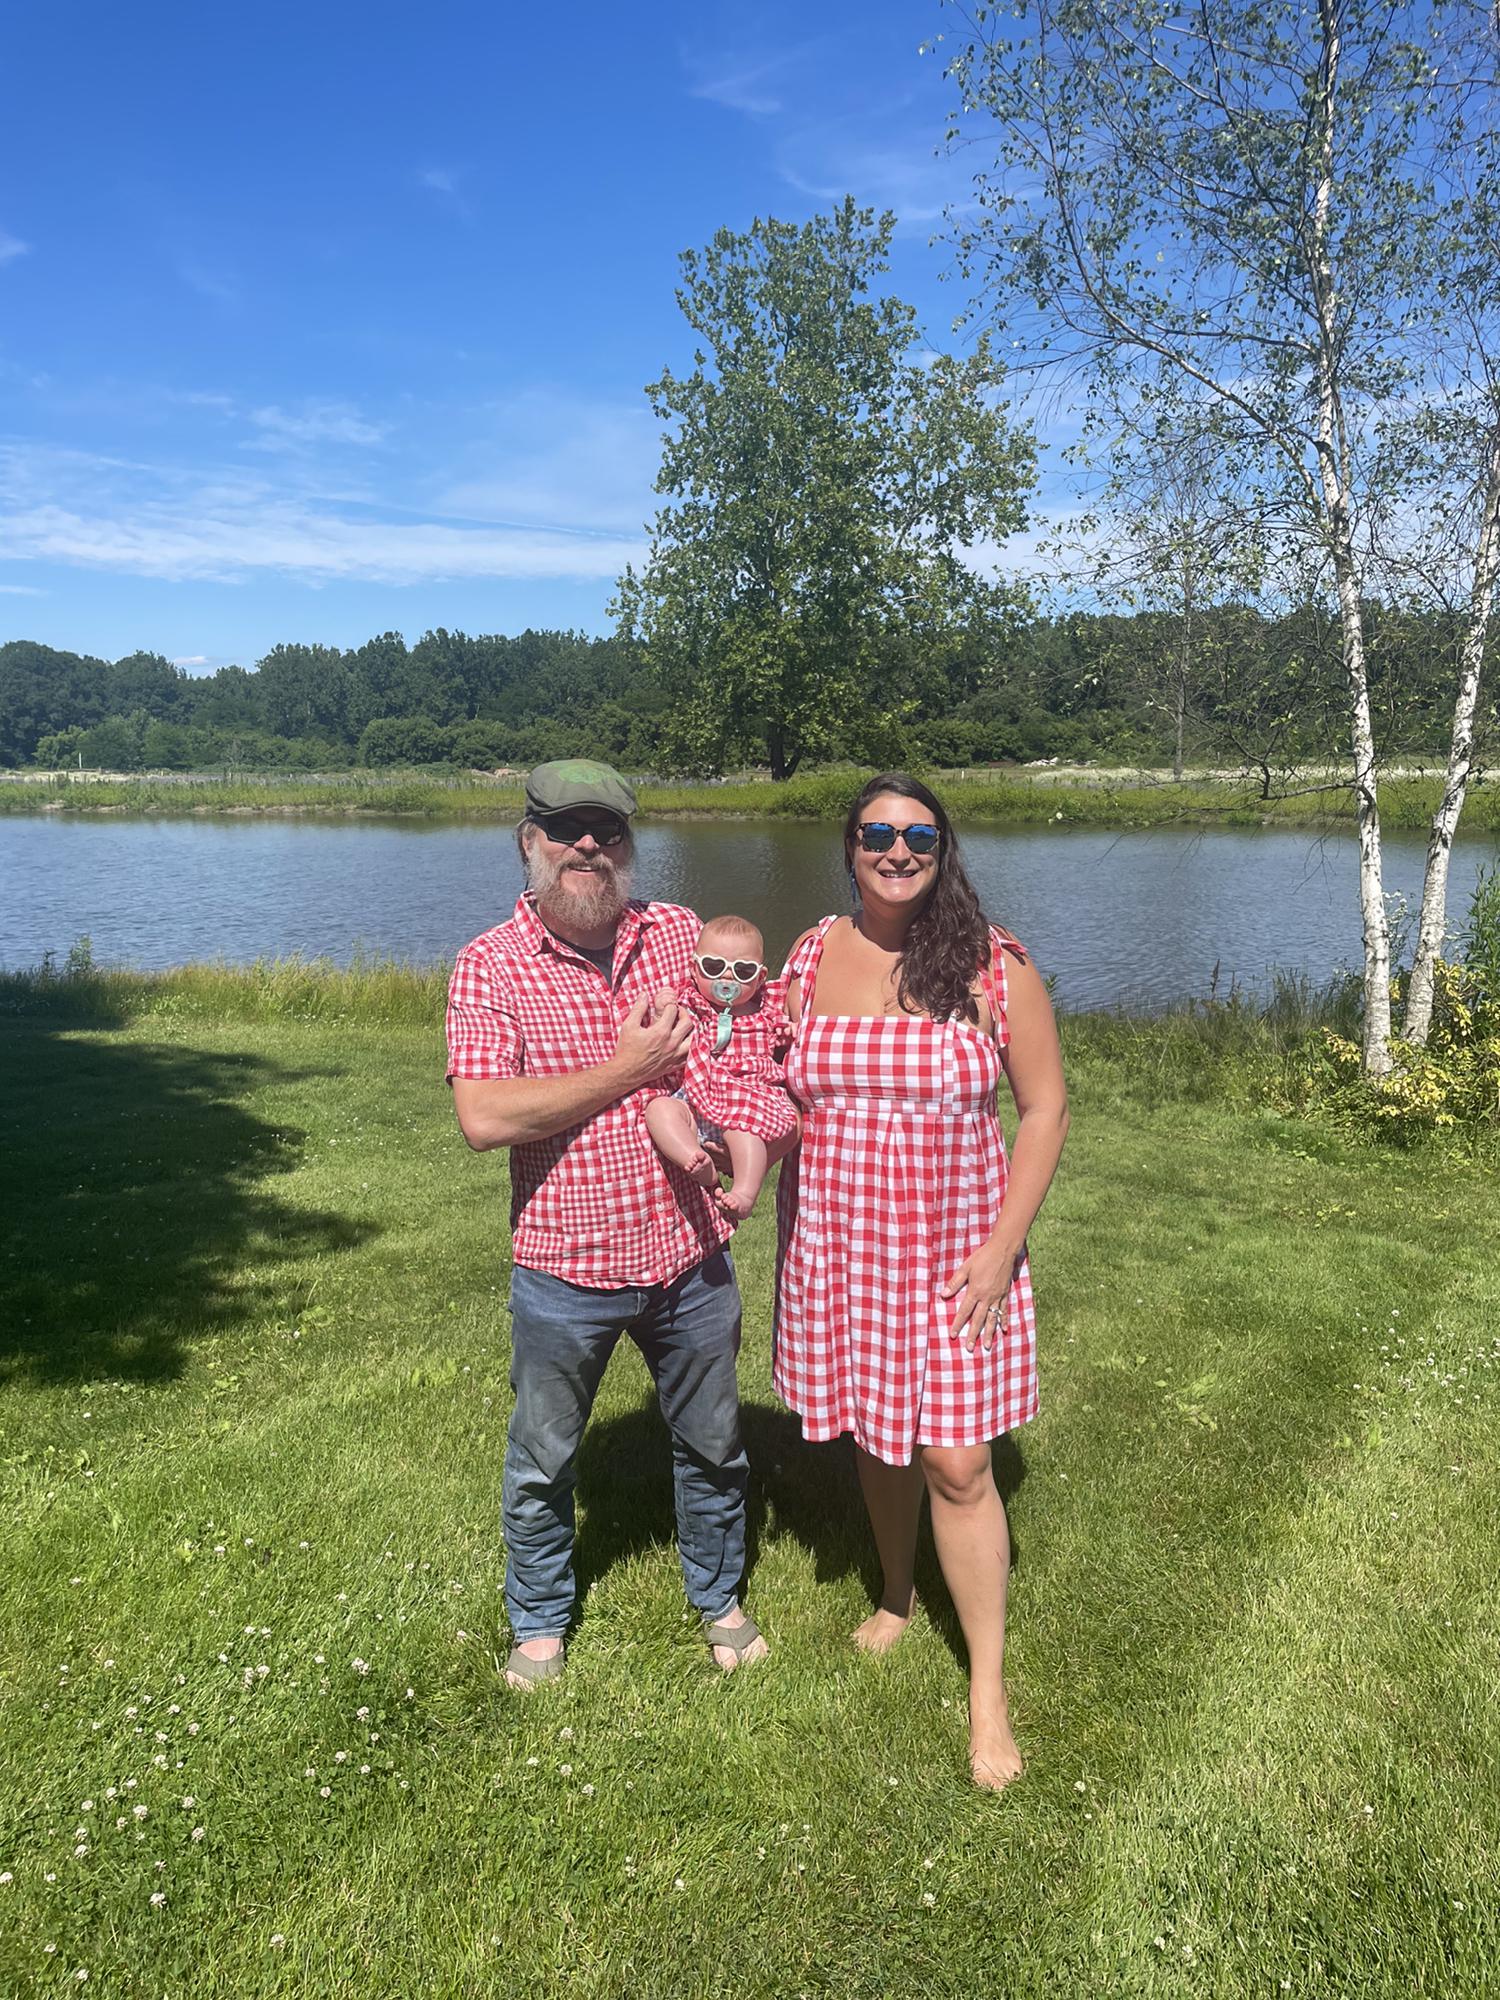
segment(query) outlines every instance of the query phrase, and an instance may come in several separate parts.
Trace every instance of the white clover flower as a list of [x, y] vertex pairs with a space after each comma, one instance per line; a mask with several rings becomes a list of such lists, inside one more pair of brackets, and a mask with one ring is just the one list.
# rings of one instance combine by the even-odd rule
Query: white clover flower
[[569, 1763], [561, 1763], [558, 1768], [561, 1775], [565, 1777], [571, 1776], [573, 1771], [573, 1766]]
[[165, 1892], [159, 1890], [152, 1893], [149, 1899], [152, 1908], [159, 1908], [163, 1906], [167, 1899]]
[[132, 1809], [133, 1817], [138, 1821], [144, 1821], [149, 1815], [149, 1809], [143, 1804], [136, 1804]]
[[196, 1802], [195, 1797], [191, 1795], [184, 1795], [181, 1800], [181, 1805], [184, 1810], [191, 1810], [194, 1806]]
[[0, 1886], [8, 1886], [12, 1884], [14, 1879], [13, 1872], [9, 1870], [0, 1871]]
[[284, 1947], [286, 1941], [283, 1934], [277, 1933], [272, 1935], [269, 1940], [269, 1944], [272, 1949], [280, 1949]]
[[201, 1825], [192, 1829], [190, 1835], [191, 1842], [200, 1842], [205, 1836], [205, 1828]]
[[331, 1789], [327, 1784], [319, 1788], [319, 1796], [327, 1800], [331, 1795]]
[[935, 1906], [935, 1895], [931, 1891], [923, 1893], [921, 1900], [924, 1907], [931, 1908]]

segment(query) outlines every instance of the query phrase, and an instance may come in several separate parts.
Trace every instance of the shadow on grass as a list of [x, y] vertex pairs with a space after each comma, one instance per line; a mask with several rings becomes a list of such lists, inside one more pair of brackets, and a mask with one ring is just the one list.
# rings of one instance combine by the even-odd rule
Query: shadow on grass
[[264, 1308], [272, 1294], [266, 1271], [274, 1267], [277, 1298], [286, 1296], [289, 1265], [354, 1246], [370, 1234], [369, 1226], [293, 1207], [266, 1184], [298, 1165], [303, 1134], [270, 1126], [245, 1107], [245, 1098], [289, 1074], [258, 1056], [69, 1036], [56, 1021], [0, 1019], [0, 1383], [24, 1373], [44, 1383], [110, 1376], [157, 1382], [181, 1373], [184, 1340], [212, 1333]]
[[[753, 1578], [764, 1539], [789, 1534], [812, 1556], [820, 1584], [858, 1574], [873, 1604], [880, 1588], [880, 1572], [859, 1488], [852, 1443], [847, 1437], [824, 1445], [804, 1442], [799, 1418], [777, 1406], [747, 1401], [741, 1410], [751, 1473], [747, 1529], [747, 1573]], [[647, 1549], [673, 1544], [675, 1529], [670, 1441], [666, 1425], [653, 1400], [617, 1416], [595, 1420], [586, 1430], [578, 1461], [578, 1500], [583, 1511], [576, 1556], [579, 1597], [618, 1564]], [[959, 1627], [942, 1580], [925, 1509], [917, 1566], [918, 1590], [929, 1616], [961, 1663], [966, 1657]], [[1013, 1435], [992, 1446], [996, 1482], [1008, 1508], [1025, 1478], [1025, 1456]], [[1019, 1547], [1013, 1543], [1013, 1562], [1019, 1562]]]

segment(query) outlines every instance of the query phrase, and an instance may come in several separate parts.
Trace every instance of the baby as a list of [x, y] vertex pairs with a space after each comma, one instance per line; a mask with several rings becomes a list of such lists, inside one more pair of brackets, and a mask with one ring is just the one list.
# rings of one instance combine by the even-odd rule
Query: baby
[[[785, 983], [779, 979], [768, 986], [762, 937], [756, 926], [737, 916], [720, 916], [705, 923], [696, 944], [692, 974], [676, 998], [699, 1022], [677, 1093], [654, 1096], [644, 1111], [648, 1131], [660, 1156], [715, 1192], [722, 1210], [739, 1222], [749, 1216], [767, 1173], [769, 1144], [795, 1133], [797, 1117], [786, 1090], [780, 1058], [793, 1034], [785, 1015]], [[703, 1144], [722, 1141], [731, 1162], [732, 1184], [720, 1191], [717, 1172]]]

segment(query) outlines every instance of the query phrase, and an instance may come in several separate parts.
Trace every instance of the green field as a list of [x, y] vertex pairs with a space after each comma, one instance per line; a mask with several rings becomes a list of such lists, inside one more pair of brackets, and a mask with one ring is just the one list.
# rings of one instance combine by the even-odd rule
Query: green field
[[[0, 813], [109, 813], [149, 816], [236, 814], [388, 815], [454, 819], [514, 819], [523, 798], [519, 780], [418, 772], [349, 772], [322, 776], [233, 774], [219, 780], [178, 780], [146, 777], [71, 781], [65, 778], [0, 783]], [[1064, 824], [1127, 828], [1172, 825], [1353, 827], [1349, 793], [1311, 775], [1293, 795], [1262, 800], [1252, 784], [1202, 777], [1176, 785], [1164, 772], [1014, 771], [931, 775], [951, 813], [962, 823], [1025, 826]], [[642, 783], [642, 810], [651, 817], [702, 816], [837, 818], [846, 809], [868, 772], [851, 768], [800, 777], [780, 786], [757, 780], [680, 784]], [[1385, 779], [1379, 791], [1383, 821], [1392, 830], [1425, 831], [1439, 799], [1438, 779], [1403, 776]], [[1478, 784], [1471, 791], [1462, 824], [1466, 833], [1500, 831], [1500, 788]]]
[[1500, 1963], [1500, 1748], [1495, 1523], [1500, 1514], [1500, 1221], [1493, 1169], [1450, 1153], [1366, 1151], [1262, 1108], [1172, 1025], [1066, 1024], [1076, 1119], [1062, 1174], [1035, 1235], [1044, 1415], [996, 1456], [1017, 1543], [1009, 1672], [1028, 1777], [997, 1799], [966, 1782], [962, 1666], [929, 1549], [926, 1610], [888, 1660], [855, 1656], [845, 1637], [868, 1605], [870, 1557], [844, 1451], [805, 1447], [768, 1392], [769, 1215], [757, 1213], [738, 1250], [747, 1311], [742, 1377], [755, 1476], [749, 1601], [776, 1649], [766, 1665], [720, 1679], [685, 1613], [671, 1540], [669, 1461], [642, 1367], [628, 1351], [613, 1364], [580, 1467], [584, 1601], [564, 1683], [521, 1698], [501, 1684], [499, 1466], [507, 1409], [503, 1158], [465, 1152], [443, 1092], [435, 977], [205, 973], [0, 984], [4, 1571], [0, 1571], [0, 1992], [194, 1996], [369, 1995], [1486, 1995]]

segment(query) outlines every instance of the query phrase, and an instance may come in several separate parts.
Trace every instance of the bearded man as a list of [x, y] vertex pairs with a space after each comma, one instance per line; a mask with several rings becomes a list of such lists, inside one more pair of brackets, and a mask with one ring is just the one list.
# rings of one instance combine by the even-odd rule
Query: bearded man
[[711, 1194], [657, 1155], [642, 1117], [647, 1088], [683, 1062], [697, 1024], [673, 997], [687, 978], [700, 921], [687, 908], [631, 898], [635, 792], [612, 768], [589, 760], [558, 760], [531, 771], [518, 839], [528, 884], [511, 918], [469, 943], [456, 962], [448, 1004], [448, 1073], [461, 1132], [474, 1150], [512, 1149], [512, 1412], [501, 1495], [507, 1559], [505, 1594], [513, 1641], [506, 1680], [524, 1690], [560, 1675], [574, 1603], [574, 1489], [577, 1452], [608, 1359], [623, 1332], [637, 1345], [652, 1375], [672, 1440], [678, 1545], [684, 1581], [716, 1663], [725, 1671], [766, 1655], [766, 1643], [737, 1600], [744, 1565], [747, 1474], [737, 1395], [740, 1300], [727, 1242], [733, 1227]]

